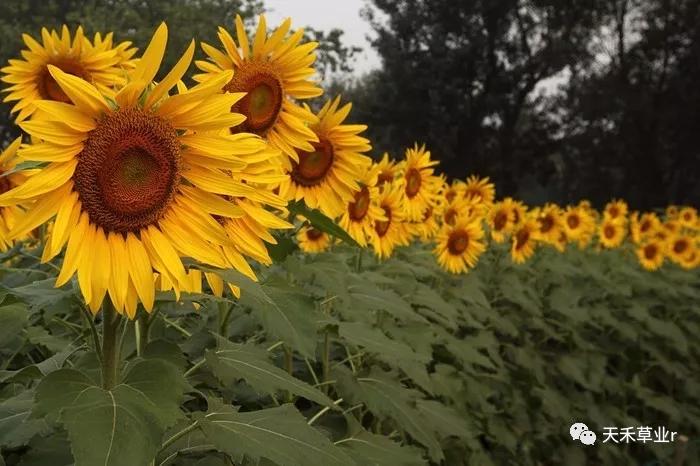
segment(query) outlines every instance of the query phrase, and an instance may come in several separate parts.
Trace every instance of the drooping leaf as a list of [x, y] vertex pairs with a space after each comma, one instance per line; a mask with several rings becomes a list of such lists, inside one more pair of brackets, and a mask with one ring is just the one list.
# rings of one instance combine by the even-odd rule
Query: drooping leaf
[[27, 444], [35, 435], [45, 433], [50, 430], [45, 420], [41, 419], [34, 419], [30, 418], [32, 408], [34, 401], [34, 390], [26, 390], [13, 397], [0, 402], [0, 446], [7, 448], [16, 448]]
[[281, 466], [307, 466], [310, 461], [326, 466], [352, 466], [356, 464], [343, 450], [333, 445], [327, 438], [314, 428], [308, 425], [306, 420], [292, 405], [286, 404], [278, 407], [249, 412], [237, 412], [234, 408], [221, 404], [211, 405], [207, 414], [199, 416], [198, 420], [208, 440], [221, 450], [235, 457], [245, 455], [255, 460], [266, 458]]
[[28, 316], [27, 307], [20, 303], [16, 303], [0, 307], [0, 346], [16, 338], [27, 324], [28, 320]]
[[348, 454], [353, 457], [358, 464], [370, 466], [421, 466], [429, 464], [423, 457], [421, 450], [415, 447], [401, 445], [391, 440], [384, 436], [372, 434], [365, 431], [361, 431], [351, 436], [336, 443], [343, 448], [348, 450]]
[[307, 219], [313, 227], [340, 239], [345, 242], [353, 246], [359, 246], [355, 240], [344, 230], [331, 219], [322, 213], [317, 209], [311, 209], [302, 201], [293, 201], [288, 204], [289, 213], [293, 215], [299, 215]]

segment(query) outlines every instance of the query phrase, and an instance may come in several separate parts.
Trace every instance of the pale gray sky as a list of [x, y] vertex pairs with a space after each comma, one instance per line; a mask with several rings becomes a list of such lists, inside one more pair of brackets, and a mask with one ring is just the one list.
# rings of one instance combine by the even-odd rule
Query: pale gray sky
[[371, 47], [365, 37], [372, 34], [371, 28], [367, 22], [360, 17], [360, 10], [365, 6], [366, 0], [264, 0], [265, 6], [268, 11], [266, 15], [268, 27], [273, 27], [288, 17], [292, 17], [292, 28], [309, 26], [319, 30], [327, 30], [338, 28], [344, 31], [344, 44], [360, 46], [364, 50], [356, 55], [355, 71], [358, 75], [379, 67], [380, 63], [379, 57]]

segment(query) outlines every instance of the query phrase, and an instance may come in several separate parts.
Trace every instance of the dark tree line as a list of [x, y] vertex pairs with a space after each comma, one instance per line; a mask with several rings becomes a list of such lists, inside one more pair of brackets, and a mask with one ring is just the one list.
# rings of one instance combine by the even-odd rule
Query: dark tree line
[[669, 203], [699, 203], [700, 189], [700, 0], [372, 0], [365, 13], [375, 32], [373, 45], [382, 57], [382, 68], [360, 79], [339, 85], [355, 103], [355, 119], [367, 123], [377, 154], [386, 151], [398, 156], [403, 148], [417, 140], [429, 144], [447, 174], [461, 179], [472, 173], [491, 176], [502, 195], [517, 195], [531, 202], [555, 201], [564, 202], [587, 198], [599, 205], [612, 197], [624, 197], [636, 208], [653, 208]]

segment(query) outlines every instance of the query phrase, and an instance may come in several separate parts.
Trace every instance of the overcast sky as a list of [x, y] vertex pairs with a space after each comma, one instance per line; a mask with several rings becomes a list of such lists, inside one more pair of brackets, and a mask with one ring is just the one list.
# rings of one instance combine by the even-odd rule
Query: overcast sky
[[310, 26], [319, 30], [327, 30], [338, 28], [344, 31], [344, 44], [360, 46], [364, 50], [356, 55], [355, 74], [362, 74], [380, 65], [379, 58], [367, 41], [366, 36], [372, 33], [369, 24], [360, 17], [360, 10], [365, 6], [366, 0], [264, 0], [267, 11], [268, 27], [274, 27], [287, 17], [292, 17], [292, 27], [299, 27]]

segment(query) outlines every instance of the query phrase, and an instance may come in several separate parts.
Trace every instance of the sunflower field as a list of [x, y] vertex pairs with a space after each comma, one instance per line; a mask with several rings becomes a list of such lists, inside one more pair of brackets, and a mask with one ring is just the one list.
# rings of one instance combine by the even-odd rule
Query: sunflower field
[[[695, 206], [675, 206], [639, 213], [617, 198], [598, 211], [585, 200], [575, 205], [528, 206], [510, 197], [501, 198], [487, 177], [450, 180], [440, 174], [439, 156], [418, 142], [401, 154], [374, 154], [363, 125], [347, 123], [352, 105], [338, 96], [325, 96], [315, 77], [316, 46], [288, 21], [272, 26], [260, 15], [256, 31], [247, 31], [239, 16], [232, 29], [218, 28], [218, 43], [191, 42], [172, 69], [161, 69], [169, 28], [161, 23], [143, 51], [109, 33], [65, 27], [22, 36], [26, 47], [0, 71], [4, 95], [22, 135], [2, 150], [0, 167], [0, 466], [313, 465], [700, 465], [700, 222]], [[607, 426], [665, 426], [675, 434], [669, 442], [573, 442], [569, 427], [583, 421], [600, 433]]]

